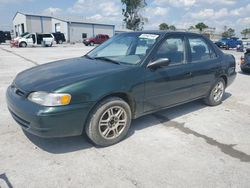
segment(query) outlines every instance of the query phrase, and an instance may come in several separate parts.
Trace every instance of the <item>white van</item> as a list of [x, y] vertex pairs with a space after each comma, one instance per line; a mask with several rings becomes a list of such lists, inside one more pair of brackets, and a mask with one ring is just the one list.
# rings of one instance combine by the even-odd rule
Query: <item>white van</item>
[[39, 45], [48, 46], [52, 46], [53, 44], [54, 38], [52, 34], [44, 34], [32, 33], [27, 35], [26, 35], [18, 39], [18, 45], [19, 47], [23, 47]]

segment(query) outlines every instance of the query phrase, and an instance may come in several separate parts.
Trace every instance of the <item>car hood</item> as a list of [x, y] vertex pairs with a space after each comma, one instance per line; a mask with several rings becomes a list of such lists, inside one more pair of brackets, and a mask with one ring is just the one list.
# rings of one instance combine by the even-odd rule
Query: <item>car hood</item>
[[124, 65], [115, 64], [99, 60], [94, 60], [88, 59], [84, 57], [78, 57], [80, 58], [67, 59], [41, 65], [26, 70], [18, 74], [15, 79], [13, 84], [17, 87], [27, 92], [38, 91], [52, 91], [63, 87], [76, 82], [102, 75], [112, 72], [116, 71], [120, 71], [129, 67], [130, 66]]

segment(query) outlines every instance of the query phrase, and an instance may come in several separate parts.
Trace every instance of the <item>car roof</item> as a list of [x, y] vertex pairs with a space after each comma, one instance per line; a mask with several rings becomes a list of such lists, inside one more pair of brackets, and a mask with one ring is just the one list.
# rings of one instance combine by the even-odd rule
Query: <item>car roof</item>
[[127, 32], [128, 33], [137, 33], [141, 34], [139, 33], [144, 34], [142, 33], [155, 34], [161, 35], [170, 34], [179, 34], [192, 35], [203, 36], [200, 34], [191, 32], [179, 31], [175, 31], [159, 30], [145, 30], [141, 31], [137, 31]]

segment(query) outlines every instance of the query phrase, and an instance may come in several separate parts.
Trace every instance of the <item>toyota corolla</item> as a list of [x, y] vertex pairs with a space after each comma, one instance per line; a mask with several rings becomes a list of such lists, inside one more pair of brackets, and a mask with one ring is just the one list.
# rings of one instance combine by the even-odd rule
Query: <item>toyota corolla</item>
[[18, 74], [7, 90], [6, 94], [9, 111], [18, 124], [26, 131], [41, 137], [61, 137], [81, 135], [84, 131], [94, 144], [101, 146], [108, 146], [116, 143], [125, 138], [130, 126], [132, 119], [167, 108], [199, 99], [204, 99], [205, 103], [212, 106], [219, 105], [222, 101], [225, 88], [231, 84], [236, 77], [234, 56], [225, 54], [207, 38], [198, 34], [180, 32], [148, 31], [137, 32], [123, 33], [112, 38], [82, 57], [58, 61], [34, 67]]

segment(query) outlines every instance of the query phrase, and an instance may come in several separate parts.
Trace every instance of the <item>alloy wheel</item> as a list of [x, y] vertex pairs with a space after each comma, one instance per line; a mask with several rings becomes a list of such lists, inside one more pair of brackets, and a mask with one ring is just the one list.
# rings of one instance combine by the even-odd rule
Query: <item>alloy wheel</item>
[[113, 139], [118, 137], [122, 133], [126, 126], [127, 122], [127, 115], [125, 111], [122, 107], [118, 106], [114, 106], [107, 109], [102, 115], [99, 121], [99, 131], [102, 137], [106, 139]]
[[225, 90], [223, 82], [222, 83], [221, 81], [217, 83], [213, 90], [213, 98], [215, 102], [217, 102], [221, 100], [224, 93], [224, 88]]

